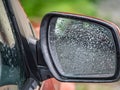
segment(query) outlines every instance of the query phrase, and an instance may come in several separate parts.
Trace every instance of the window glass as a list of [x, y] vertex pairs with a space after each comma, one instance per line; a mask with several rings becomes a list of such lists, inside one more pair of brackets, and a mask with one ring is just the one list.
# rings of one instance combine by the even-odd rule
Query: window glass
[[5, 10], [5, 8], [3, 4], [2, 0], [0, 0], [0, 90], [18, 90], [18, 88], [21, 88], [23, 83], [24, 83], [25, 79], [25, 77], [24, 70], [25, 70], [23, 65], [24, 65], [22, 60], [24, 59], [21, 58], [21, 54], [19, 49], [18, 44], [16, 41], [16, 39], [15, 35], [13, 31], [14, 31], [10, 24], [11, 23], [7, 16], [7, 14]]

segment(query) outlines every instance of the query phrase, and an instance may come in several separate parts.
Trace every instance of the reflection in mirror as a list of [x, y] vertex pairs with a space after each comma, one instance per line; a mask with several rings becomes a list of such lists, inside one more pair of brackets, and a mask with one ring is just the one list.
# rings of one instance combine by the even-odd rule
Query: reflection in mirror
[[95, 23], [89, 21], [72, 19], [59, 17], [58, 18], [56, 17], [52, 18], [50, 23], [48, 35], [49, 43], [49, 47], [51, 51], [52, 56], [54, 56], [53, 59], [56, 66], [59, 72], [61, 72], [64, 76], [73, 77], [110, 77], [114, 75], [115, 74], [116, 64], [116, 49], [115, 44], [112, 33], [111, 32], [108, 27]]

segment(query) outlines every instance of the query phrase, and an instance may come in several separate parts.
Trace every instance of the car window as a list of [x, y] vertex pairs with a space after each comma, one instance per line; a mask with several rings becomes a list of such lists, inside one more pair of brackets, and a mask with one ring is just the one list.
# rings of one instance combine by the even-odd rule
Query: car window
[[21, 88], [23, 83], [24, 83], [25, 79], [25, 75], [24, 70], [25, 69], [23, 65], [24, 65], [22, 60], [24, 59], [21, 56], [20, 50], [17, 42], [16, 39], [14, 31], [14, 29], [12, 28], [10, 19], [9, 19], [5, 10], [4, 4], [3, 4], [2, 0], [0, 0], [0, 90], [18, 90], [18, 88]]

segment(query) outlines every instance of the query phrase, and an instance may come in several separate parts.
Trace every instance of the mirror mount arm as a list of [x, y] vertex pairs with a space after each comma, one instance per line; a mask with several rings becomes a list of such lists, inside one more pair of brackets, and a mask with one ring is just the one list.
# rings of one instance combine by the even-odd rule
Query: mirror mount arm
[[48, 67], [47, 68], [47, 64], [46, 64], [44, 59], [43, 56], [42, 52], [41, 51], [40, 41], [41, 40], [37, 41], [37, 61], [38, 65], [37, 66], [39, 75], [40, 73], [41, 81], [42, 81], [46, 80], [53, 77], [53, 76], [50, 71]]
[[41, 78], [42, 80], [40, 81], [42, 81], [52, 78], [53, 76], [47, 67], [43, 66], [38, 66], [38, 70]]

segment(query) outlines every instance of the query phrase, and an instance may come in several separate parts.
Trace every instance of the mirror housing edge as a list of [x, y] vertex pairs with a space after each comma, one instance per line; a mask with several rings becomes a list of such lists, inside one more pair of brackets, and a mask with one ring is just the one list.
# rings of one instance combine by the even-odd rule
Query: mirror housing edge
[[[40, 31], [40, 41], [39, 41], [41, 48], [42, 53], [45, 61], [50, 71], [57, 80], [67, 82], [113, 82], [119, 80], [120, 76], [120, 66], [119, 68], [120, 64], [120, 60], [119, 62], [120, 56], [119, 57], [120, 53], [120, 33], [119, 28], [115, 25], [109, 22], [106, 22], [106, 21], [95, 18], [90, 17], [81, 15], [76, 15], [67, 13], [51, 12], [53, 13], [49, 13], [46, 15], [45, 16], [42, 21]], [[53, 58], [49, 49], [48, 40], [48, 32], [50, 21], [52, 17], [63, 17], [70, 18], [79, 19], [83, 19], [83, 20], [85, 19], [92, 22], [97, 23], [98, 23], [109, 28], [110, 28], [111, 31], [113, 35], [115, 41], [114, 41], [117, 48], [116, 47], [117, 52], [116, 55], [117, 53], [116, 57], [117, 55], [116, 69], [115, 73], [113, 77], [103, 78], [95, 78], [91, 77], [81, 78], [83, 77], [79, 78], [76, 78], [63, 76], [60, 72], [56, 67], [58, 65], [55, 65]]]

